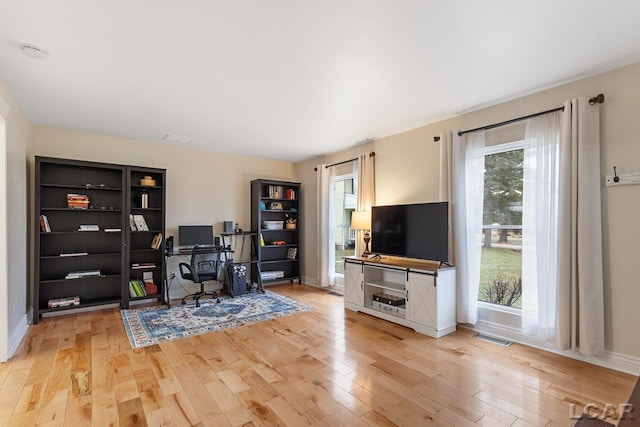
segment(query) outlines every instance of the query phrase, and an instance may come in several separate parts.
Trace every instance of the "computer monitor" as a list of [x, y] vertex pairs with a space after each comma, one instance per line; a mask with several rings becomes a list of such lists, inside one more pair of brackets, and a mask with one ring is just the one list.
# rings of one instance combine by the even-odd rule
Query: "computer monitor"
[[179, 236], [179, 245], [183, 247], [192, 247], [196, 245], [203, 246], [213, 246], [214, 241], [213, 230], [213, 225], [190, 225], [188, 226], [179, 226], [178, 234]]

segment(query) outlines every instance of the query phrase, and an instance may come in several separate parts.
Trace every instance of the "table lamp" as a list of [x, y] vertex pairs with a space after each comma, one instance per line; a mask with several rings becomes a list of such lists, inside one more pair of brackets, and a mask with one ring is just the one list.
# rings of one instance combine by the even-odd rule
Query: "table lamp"
[[351, 219], [351, 229], [364, 231], [364, 235], [365, 249], [361, 256], [366, 256], [370, 255], [369, 248], [371, 223], [371, 211], [353, 211]]

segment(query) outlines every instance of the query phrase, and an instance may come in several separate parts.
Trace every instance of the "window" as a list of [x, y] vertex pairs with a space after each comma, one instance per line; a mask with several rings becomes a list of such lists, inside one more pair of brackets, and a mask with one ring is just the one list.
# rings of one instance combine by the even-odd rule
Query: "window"
[[334, 207], [334, 221], [335, 227], [334, 231], [335, 247], [335, 271], [337, 278], [341, 278], [344, 272], [344, 262], [343, 257], [355, 255], [355, 231], [350, 229], [351, 219], [352, 213], [356, 210], [357, 202], [357, 179], [355, 173], [350, 173], [344, 175], [336, 176], [333, 189]]
[[479, 291], [478, 301], [519, 309], [522, 307], [522, 231], [524, 141], [483, 148], [484, 158], [484, 183], [483, 226]]

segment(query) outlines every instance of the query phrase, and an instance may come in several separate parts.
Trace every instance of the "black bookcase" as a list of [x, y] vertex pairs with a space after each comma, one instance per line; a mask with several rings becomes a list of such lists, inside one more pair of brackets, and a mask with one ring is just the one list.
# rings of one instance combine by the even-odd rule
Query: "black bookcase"
[[[148, 230], [132, 230], [129, 219], [127, 219], [126, 234], [127, 255], [125, 264], [128, 270], [128, 280], [124, 285], [123, 293], [124, 307], [128, 306], [128, 301], [146, 299], [150, 297], [161, 297], [163, 289], [165, 269], [164, 264], [164, 257], [166, 182], [165, 183], [166, 173], [164, 169], [160, 169], [130, 166], [127, 170], [127, 195], [129, 215], [139, 215], [143, 217]], [[140, 297], [132, 297], [129, 290], [129, 281], [135, 279], [144, 281], [146, 274], [151, 276], [157, 288], [157, 294]], [[159, 244], [153, 248], [152, 244], [157, 235]]]
[[[130, 233], [129, 215], [136, 206], [134, 202], [137, 173], [154, 176], [162, 184], [150, 191], [153, 210], [144, 211], [145, 218], [157, 233], [164, 233], [165, 170], [36, 156], [35, 160], [34, 261], [33, 322], [37, 323], [42, 313], [116, 303], [126, 308], [130, 301], [128, 284], [131, 277], [135, 279], [140, 272], [129, 269], [132, 262], [152, 262], [156, 264], [153, 279], [158, 288], [158, 294], [150, 297], [161, 297], [162, 291], [164, 259], [161, 246], [158, 250], [147, 250], [143, 244], [149, 248], [154, 232], [135, 234]], [[55, 307], [49, 307], [50, 300], [79, 296], [79, 304]], [[146, 234], [152, 234], [150, 238], [142, 238]], [[97, 232], [91, 226], [97, 226]]]
[[252, 230], [258, 232], [257, 261], [257, 268], [263, 285], [270, 282], [287, 281], [301, 283], [301, 271], [300, 267], [301, 253], [300, 227], [301, 223], [301, 183], [261, 179], [251, 181], [251, 222]]

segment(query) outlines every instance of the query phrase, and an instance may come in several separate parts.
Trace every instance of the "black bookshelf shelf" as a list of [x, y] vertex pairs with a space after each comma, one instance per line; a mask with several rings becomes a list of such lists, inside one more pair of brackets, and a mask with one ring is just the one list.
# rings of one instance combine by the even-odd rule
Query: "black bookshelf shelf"
[[62, 184], [50, 184], [42, 183], [41, 186], [43, 188], [54, 188], [69, 189], [87, 191], [93, 191], [97, 190], [100, 191], [122, 191], [122, 188], [116, 187], [110, 187], [95, 185], [88, 186], [84, 185]]

